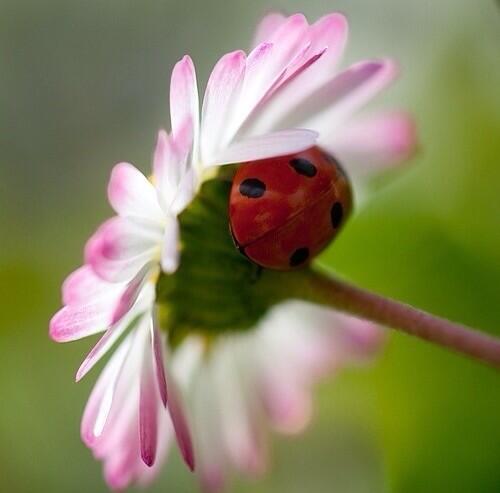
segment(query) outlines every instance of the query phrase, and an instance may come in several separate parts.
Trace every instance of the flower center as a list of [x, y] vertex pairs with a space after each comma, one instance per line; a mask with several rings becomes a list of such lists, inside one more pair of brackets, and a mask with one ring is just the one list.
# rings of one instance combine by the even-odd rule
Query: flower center
[[175, 346], [187, 335], [194, 332], [210, 337], [229, 331], [243, 331], [252, 328], [271, 306], [285, 298], [280, 294], [284, 291], [276, 288], [275, 283], [288, 273], [276, 273], [265, 270], [265, 276], [259, 268], [240, 253], [234, 245], [229, 228], [228, 205], [231, 182], [220, 178], [205, 181], [195, 199], [179, 217], [182, 246], [180, 267], [173, 275], [161, 274], [157, 286], [157, 300], [160, 326], [168, 332], [170, 343]]

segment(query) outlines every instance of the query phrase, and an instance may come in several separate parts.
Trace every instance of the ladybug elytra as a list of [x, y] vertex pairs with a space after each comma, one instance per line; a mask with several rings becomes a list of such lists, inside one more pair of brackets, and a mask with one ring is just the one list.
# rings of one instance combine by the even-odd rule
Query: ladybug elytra
[[270, 158], [242, 164], [235, 173], [230, 193], [229, 210], [230, 226], [234, 241], [241, 252], [254, 262], [262, 267], [279, 270], [287, 270], [297, 268], [305, 264], [326, 247], [337, 233], [350, 213], [352, 206], [352, 196], [350, 184], [337, 161], [318, 147], [313, 148], [291, 155]]

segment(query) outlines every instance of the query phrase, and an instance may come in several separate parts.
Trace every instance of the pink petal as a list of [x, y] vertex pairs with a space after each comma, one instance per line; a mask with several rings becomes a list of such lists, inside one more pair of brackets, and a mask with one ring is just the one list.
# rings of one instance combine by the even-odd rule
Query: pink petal
[[134, 419], [130, 419], [121, 430], [120, 440], [114, 451], [104, 458], [104, 475], [106, 482], [110, 488], [116, 491], [122, 491], [131, 485], [135, 481], [139, 467], [140, 456], [138, 452], [139, 443], [138, 442], [137, 424]]
[[213, 164], [213, 156], [228, 143], [227, 130], [232, 127], [232, 121], [245, 74], [245, 65], [246, 57], [244, 52], [236, 51], [225, 55], [218, 61], [213, 70], [208, 81], [203, 103], [201, 129], [201, 139], [200, 144], [202, 161], [207, 165]]
[[141, 461], [139, 470], [136, 476], [136, 482], [139, 487], [148, 487], [158, 475], [160, 471], [172, 443], [173, 432], [170, 418], [164, 407], [158, 406], [158, 441], [155, 464], [151, 467], [148, 467]]
[[235, 142], [216, 157], [215, 163], [219, 165], [231, 163], [240, 163], [282, 155], [291, 154], [306, 149], [315, 145], [318, 135], [315, 131], [300, 129], [287, 130], [279, 131], [256, 137], [250, 137]]
[[272, 426], [279, 432], [289, 434], [295, 434], [304, 430], [310, 421], [312, 416], [312, 402], [309, 388], [305, 389], [285, 373], [273, 368], [268, 368], [262, 379], [262, 394], [264, 406]]
[[175, 66], [172, 72], [170, 91], [170, 106], [172, 133], [176, 139], [186, 120], [191, 120], [193, 126], [194, 141], [196, 142], [199, 122], [199, 104], [195, 68], [190, 56], [184, 56]]
[[195, 465], [194, 458], [194, 454], [190, 432], [184, 413], [182, 409], [178, 391], [175, 387], [171, 378], [169, 379], [170, 385], [168, 399], [168, 408], [172, 421], [176, 436], [177, 442], [183, 458], [185, 462], [191, 470], [194, 470]]
[[196, 188], [196, 174], [191, 164], [191, 155], [193, 143], [193, 127], [192, 122], [189, 118], [179, 127], [176, 137], [170, 136], [164, 131], [159, 132], [154, 158], [154, 173], [159, 200], [165, 215], [180, 213], [193, 198]]
[[106, 365], [103, 371], [97, 381], [86, 405], [81, 424], [81, 433], [82, 439], [87, 446], [92, 447], [100, 433], [110, 411], [117, 380], [118, 379], [130, 346], [130, 338], [123, 342]]
[[[275, 45], [268, 44], [258, 46], [249, 56], [247, 63], [247, 70], [244, 87], [238, 111], [237, 129], [241, 134], [245, 134], [246, 129], [252, 127], [254, 121], [258, 119], [260, 112], [264, 110], [269, 99], [274, 98], [276, 93], [283, 90], [304, 71], [317, 62], [324, 55], [326, 47], [316, 53], [310, 53], [310, 45], [305, 45], [302, 52], [297, 53], [284, 67], [279, 66], [277, 73], [269, 66], [275, 63], [275, 53], [277, 49]], [[260, 50], [265, 53], [252, 56]]]
[[254, 39], [253, 47], [263, 42], [269, 41], [276, 32], [281, 25], [286, 21], [286, 16], [277, 12], [273, 12], [266, 15], [260, 22], [257, 27]]
[[67, 305], [86, 304], [90, 302], [97, 297], [102, 297], [102, 295], [110, 294], [110, 291], [116, 290], [120, 288], [119, 286], [105, 282], [95, 274], [92, 267], [85, 265], [72, 272], [65, 280], [62, 287], [62, 293], [63, 303]]
[[121, 320], [130, 310], [137, 300], [138, 296], [139, 296], [146, 281], [148, 280], [155, 268], [153, 263], [149, 264], [146, 264], [129, 283], [118, 301], [118, 303], [113, 313], [112, 323], [114, 324]]
[[302, 64], [302, 60], [307, 57], [310, 46], [307, 21], [302, 14], [295, 14], [285, 20], [270, 38], [264, 43], [256, 47], [249, 56], [247, 64], [247, 74], [245, 78], [245, 86], [242, 96], [244, 112], [238, 115], [240, 124], [256, 107], [265, 98], [284, 80], [294, 72], [296, 67]]
[[[346, 45], [348, 32], [348, 25], [344, 16], [335, 12], [322, 18], [309, 28], [310, 45], [308, 50], [297, 63], [298, 69], [291, 75], [287, 76], [286, 80], [262, 102], [259, 111], [263, 112], [268, 111], [284, 115], [291, 101], [303, 100], [325, 83], [332, 78]], [[259, 117], [255, 114], [254, 118]], [[272, 98], [272, 104], [269, 103]]]
[[345, 363], [361, 363], [365, 361], [369, 361], [381, 348], [385, 340], [385, 331], [375, 323], [337, 312], [335, 315], [335, 331], [337, 332], [334, 343], [337, 347], [338, 355], [338, 359]]
[[[376, 94], [394, 79], [396, 72], [394, 63], [388, 60], [380, 61], [370, 61], [357, 63], [329, 80], [311, 93], [301, 91], [296, 94], [295, 103], [289, 103], [284, 106], [281, 97], [271, 98], [260, 111], [259, 119], [251, 129], [256, 132], [263, 131], [269, 128], [287, 128], [299, 125], [327, 132], [341, 120], [369, 101]], [[308, 71], [304, 71], [302, 77], [305, 82]], [[290, 84], [291, 89], [294, 84]]]
[[161, 399], [164, 406], [167, 407], [167, 388], [166, 375], [164, 363], [163, 343], [160, 331], [158, 329], [156, 319], [154, 319], [151, 328], [152, 333], [151, 334], [154, 356], [155, 362], [155, 366], [158, 388]]
[[234, 111], [234, 117], [232, 123], [233, 127], [227, 130], [228, 137], [232, 138], [241, 125], [270, 88], [284, 75], [284, 68], [277, 69], [273, 68], [276, 49], [274, 45], [270, 43], [262, 43], [255, 48], [247, 57], [244, 81], [240, 96], [237, 102], [237, 107]]
[[315, 89], [331, 78], [344, 52], [348, 36], [348, 23], [346, 18], [342, 14], [336, 13], [332, 13], [321, 18], [310, 27], [311, 51], [315, 52], [327, 47], [327, 51], [325, 56], [319, 64], [309, 74], [309, 82], [314, 90]]
[[139, 435], [139, 409], [140, 379], [142, 359], [144, 352], [144, 345], [148, 343], [147, 320], [143, 318], [141, 322], [134, 331], [130, 333], [119, 347], [120, 350], [125, 344], [128, 349], [120, 371], [113, 387], [113, 396], [109, 408], [106, 413], [102, 415], [96, 428], [96, 439], [91, 447], [96, 458], [102, 459], [119, 454], [120, 450], [125, 447], [134, 449], [136, 458], [140, 461]]
[[342, 126], [335, 132], [321, 135], [321, 141], [325, 148], [336, 156], [345, 167], [356, 174], [365, 174], [398, 164], [410, 158], [416, 150], [417, 144], [417, 134], [414, 122], [409, 114], [398, 112], [392, 112], [361, 118]]
[[143, 217], [149, 220], [156, 220], [161, 222], [162, 216], [162, 212], [157, 200], [155, 188], [142, 173], [129, 163], [119, 163], [113, 168], [108, 186], [108, 198], [110, 203], [117, 213], [121, 216]]
[[[398, 68], [395, 62], [389, 59], [369, 61], [357, 63], [338, 75], [335, 79], [321, 88], [311, 95], [307, 104], [312, 104], [301, 118], [313, 118], [317, 125], [313, 128], [317, 128], [320, 133], [329, 131], [334, 125], [338, 125], [366, 104], [395, 80], [398, 75]], [[326, 97], [330, 103], [327, 107], [327, 111], [316, 119], [321, 112], [317, 110], [317, 98]], [[316, 103], [312, 102], [316, 99]]]
[[309, 38], [307, 35], [309, 27], [307, 20], [303, 14], [298, 13], [292, 15], [285, 19], [277, 25], [275, 24], [277, 28], [264, 41], [280, 46], [280, 53], [277, 57], [276, 63], [281, 66], [288, 64], [283, 60], [290, 61], [298, 52], [302, 51], [303, 46], [309, 43]]
[[67, 342], [77, 340], [103, 331], [107, 329], [111, 323], [113, 306], [109, 299], [105, 298], [92, 303], [77, 305], [68, 305], [59, 310], [52, 318], [49, 324], [49, 333], [51, 338], [57, 342]]
[[95, 345], [83, 361], [76, 373], [76, 382], [80, 381], [97, 363], [119, 338], [128, 327], [131, 320], [127, 319], [119, 323], [112, 325]]
[[159, 252], [162, 230], [160, 225], [141, 219], [124, 218], [117, 216], [104, 223], [89, 240], [85, 248], [85, 260], [101, 278], [111, 282], [121, 282], [130, 280], [149, 262], [154, 261]]
[[143, 360], [141, 372], [140, 395], [139, 420], [141, 458], [147, 466], [151, 467], [155, 462], [157, 446], [158, 418], [158, 400], [156, 375], [153, 366], [153, 360], [152, 347], [146, 344], [144, 350]]
[[219, 465], [213, 464], [209, 464], [201, 468], [200, 469], [200, 478], [202, 490], [207, 493], [217, 493], [223, 490], [225, 485], [225, 477], [224, 473]]

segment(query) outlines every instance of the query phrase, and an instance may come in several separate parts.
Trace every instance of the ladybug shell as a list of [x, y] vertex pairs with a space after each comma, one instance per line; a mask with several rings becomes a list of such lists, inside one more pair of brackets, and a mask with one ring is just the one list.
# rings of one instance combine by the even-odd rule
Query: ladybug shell
[[316, 146], [307, 150], [291, 155], [270, 158], [242, 164], [238, 169], [233, 180], [230, 196], [229, 209], [230, 225], [233, 238], [238, 248], [250, 259], [262, 267], [279, 270], [289, 270], [305, 264], [328, 245], [347, 218], [352, 208], [352, 197], [350, 184], [336, 160]]

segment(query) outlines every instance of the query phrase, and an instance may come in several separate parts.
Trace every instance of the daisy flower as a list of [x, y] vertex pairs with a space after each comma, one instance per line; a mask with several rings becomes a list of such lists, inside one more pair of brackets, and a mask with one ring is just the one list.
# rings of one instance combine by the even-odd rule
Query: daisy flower
[[98, 228], [85, 247], [85, 265], [70, 275], [63, 285], [63, 307], [50, 322], [51, 338], [61, 343], [104, 332], [76, 374], [79, 381], [113, 345], [117, 347], [96, 383], [82, 419], [82, 439], [104, 465], [105, 478], [111, 487], [121, 489], [133, 483], [146, 484], [155, 476], [175, 436], [186, 463], [193, 469], [195, 461], [202, 484], [211, 492], [221, 488], [232, 469], [255, 475], [265, 470], [268, 428], [291, 434], [303, 429], [311, 416], [311, 387], [319, 377], [344, 365], [367, 359], [380, 345], [381, 333], [375, 324], [293, 298], [299, 297], [290, 287], [299, 284], [268, 272], [256, 280], [254, 266], [233, 247], [228, 230], [227, 205], [228, 187], [222, 166], [295, 153], [317, 145], [336, 156], [350, 175], [361, 175], [374, 169], [394, 165], [410, 156], [416, 143], [412, 120], [401, 111], [358, 115], [358, 111], [397, 76], [396, 65], [386, 58], [360, 62], [339, 71], [348, 33], [346, 18], [335, 12], [310, 25], [303, 15], [270, 14], [260, 22], [251, 52], [235, 51], [222, 56], [210, 75], [200, 109], [195, 67], [187, 55], [173, 69], [170, 90], [171, 133], [160, 131], [154, 155], [152, 176], [148, 179], [130, 163], [120, 163], [113, 168], [108, 188], [109, 202], [117, 214]]

